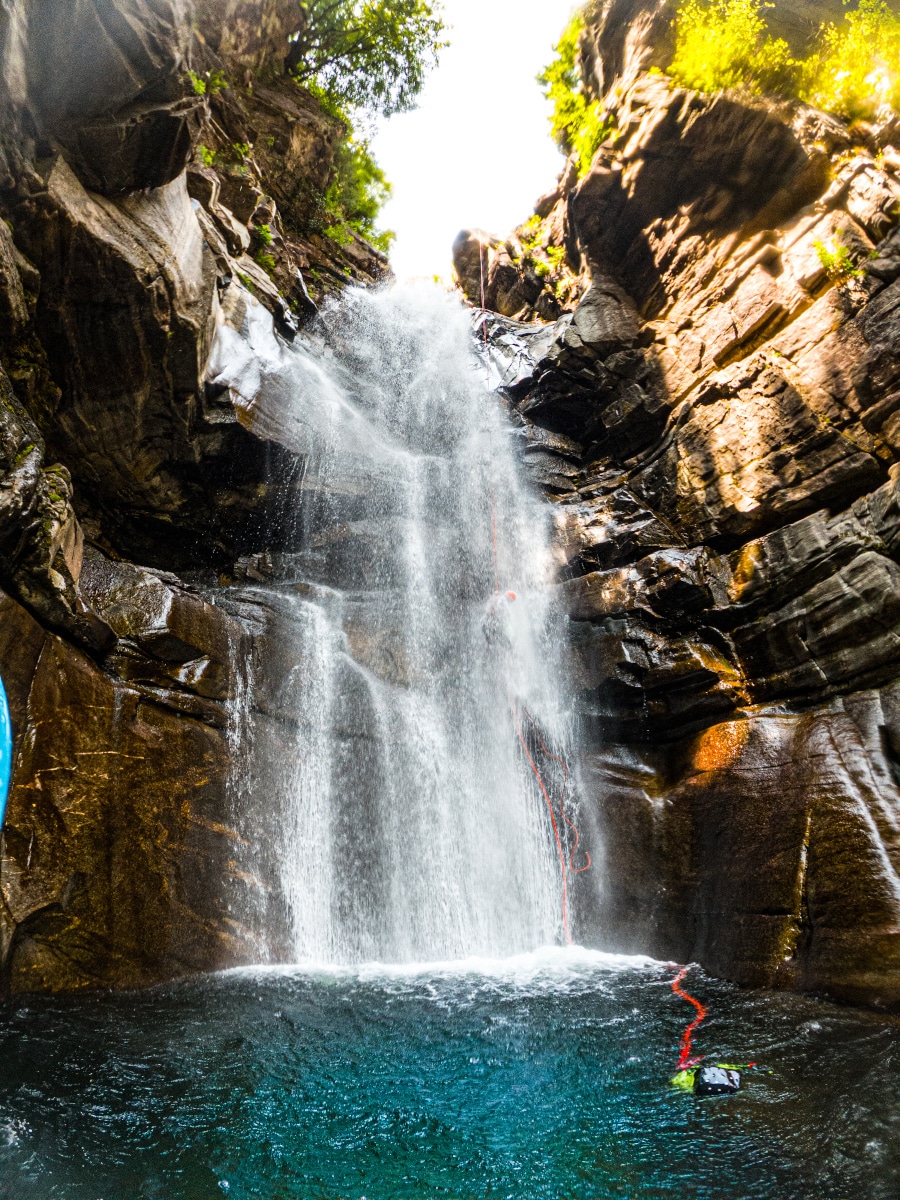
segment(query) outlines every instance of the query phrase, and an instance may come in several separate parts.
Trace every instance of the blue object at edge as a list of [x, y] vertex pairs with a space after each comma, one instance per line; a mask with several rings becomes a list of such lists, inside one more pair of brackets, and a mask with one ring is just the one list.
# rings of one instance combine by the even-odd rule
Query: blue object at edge
[[12, 769], [12, 732], [9, 708], [6, 694], [2, 679], [0, 679], [0, 827], [3, 822]]

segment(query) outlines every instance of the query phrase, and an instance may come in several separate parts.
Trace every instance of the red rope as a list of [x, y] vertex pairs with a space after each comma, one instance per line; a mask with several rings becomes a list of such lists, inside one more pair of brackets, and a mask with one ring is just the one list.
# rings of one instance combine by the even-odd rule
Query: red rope
[[494, 582], [494, 590], [495, 596], [499, 595], [500, 589], [499, 566], [498, 545], [496, 511], [495, 496], [494, 494], [493, 483], [491, 483], [490, 493], [491, 515], [493, 550]]
[[558, 763], [563, 773], [563, 779], [559, 802], [560, 813], [564, 822], [572, 831], [575, 839], [568, 857], [568, 868], [571, 873], [578, 874], [588, 870], [592, 865], [591, 855], [587, 849], [583, 852], [587, 860], [586, 864], [578, 869], [573, 866], [573, 860], [578, 851], [580, 840], [580, 834], [577, 827], [566, 814], [565, 802], [568, 778], [568, 769], [565, 760], [548, 750], [541, 735], [536, 722], [527, 708], [523, 708], [523, 712], [530, 720], [535, 731], [543, 753], [548, 758]]
[[567, 944], [573, 944], [569, 925], [568, 912], [567, 877], [565, 857], [553, 806], [546, 786], [530, 752], [522, 730], [517, 709], [511, 701], [511, 706], [517, 735], [527, 760], [537, 780], [549, 813], [561, 869], [562, 887], [562, 911], [563, 923]]
[[[528, 747], [515, 704], [510, 701], [517, 736], [529, 765], [537, 781], [549, 814], [560, 864], [562, 887], [562, 919], [567, 943], [572, 944], [568, 913], [568, 892], [567, 869], [575, 874], [591, 868], [590, 854], [586, 852], [587, 865], [576, 870], [572, 865], [572, 860], [578, 848], [580, 836], [576, 827], [566, 815], [564, 803], [568, 777], [567, 766], [561, 758], [549, 752], [538, 732], [538, 739], [545, 755], [559, 763], [563, 771], [563, 784], [559, 803], [562, 818], [574, 833], [575, 839], [567, 864], [554, 809], [548, 789]], [[496, 505], [492, 479], [491, 478], [490, 495], [495, 597], [500, 595], [500, 578]], [[488, 344], [484, 258], [484, 245], [479, 238], [479, 255], [483, 343], [486, 351]], [[514, 601], [517, 595], [510, 591], [506, 593], [508, 600]], [[534, 727], [535, 723], [528, 710], [523, 709]]]
[[680, 1043], [680, 1053], [678, 1065], [679, 1070], [683, 1070], [697, 1064], [701, 1059], [691, 1059], [690, 1056], [694, 1032], [707, 1016], [707, 1009], [694, 997], [680, 987], [681, 982], [685, 977], [689, 969], [688, 967], [683, 967], [673, 982], [671, 986], [674, 993], [694, 1006], [698, 1015], [689, 1024], [682, 1035]]
[[481, 284], [481, 300], [482, 320], [483, 340], [485, 349], [487, 349], [487, 343], [488, 339], [486, 319], [485, 288], [484, 253], [484, 246], [479, 237], [479, 252]]

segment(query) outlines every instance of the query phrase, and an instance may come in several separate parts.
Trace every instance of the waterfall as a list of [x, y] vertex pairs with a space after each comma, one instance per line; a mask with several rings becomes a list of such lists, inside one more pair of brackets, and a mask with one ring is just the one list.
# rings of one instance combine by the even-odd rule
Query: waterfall
[[324, 311], [314, 333], [289, 346], [274, 337], [265, 311], [252, 304], [219, 329], [211, 375], [253, 422], [305, 457], [293, 553], [281, 556], [276, 580], [258, 589], [284, 616], [282, 653], [290, 660], [280, 700], [287, 719], [279, 753], [251, 754], [244, 793], [257, 810], [274, 812], [276, 872], [288, 927], [288, 955], [298, 961], [414, 961], [508, 955], [560, 940], [562, 871], [556, 831], [525, 749], [539, 744], [563, 758], [570, 734], [562, 664], [563, 620], [552, 604], [549, 507], [520, 479], [514, 429], [489, 385], [475, 352], [467, 310], [433, 285], [411, 285], [371, 292], [350, 291]]

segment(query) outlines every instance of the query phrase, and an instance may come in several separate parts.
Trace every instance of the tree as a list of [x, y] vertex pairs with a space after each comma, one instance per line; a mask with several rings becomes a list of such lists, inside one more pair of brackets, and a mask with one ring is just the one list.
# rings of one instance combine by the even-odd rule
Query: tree
[[447, 44], [440, 38], [445, 29], [439, 4], [421, 0], [307, 0], [303, 6], [306, 22], [293, 41], [287, 67], [301, 83], [317, 85], [338, 108], [388, 115], [412, 108], [424, 84], [428, 70], [436, 63], [440, 50]]

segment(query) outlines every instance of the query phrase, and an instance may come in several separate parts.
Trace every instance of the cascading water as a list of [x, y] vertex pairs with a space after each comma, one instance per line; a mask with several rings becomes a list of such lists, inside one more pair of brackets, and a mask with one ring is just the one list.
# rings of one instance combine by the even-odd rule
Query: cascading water
[[217, 348], [216, 377], [255, 408], [257, 421], [274, 411], [308, 457], [299, 515], [301, 545], [277, 591], [291, 614], [293, 669], [285, 700], [294, 734], [282, 762], [267, 764], [266, 802], [280, 811], [279, 876], [290, 923], [289, 952], [296, 960], [344, 962], [425, 960], [509, 955], [558, 940], [563, 932], [561, 846], [528, 758], [527, 736], [564, 753], [569, 734], [561, 666], [563, 631], [550, 599], [549, 512], [520, 480], [511, 427], [477, 364], [467, 312], [438, 287], [419, 285], [347, 295], [324, 313], [315, 344], [284, 345], [274, 338], [260, 310], [247, 312], [241, 335], [225, 328]]

